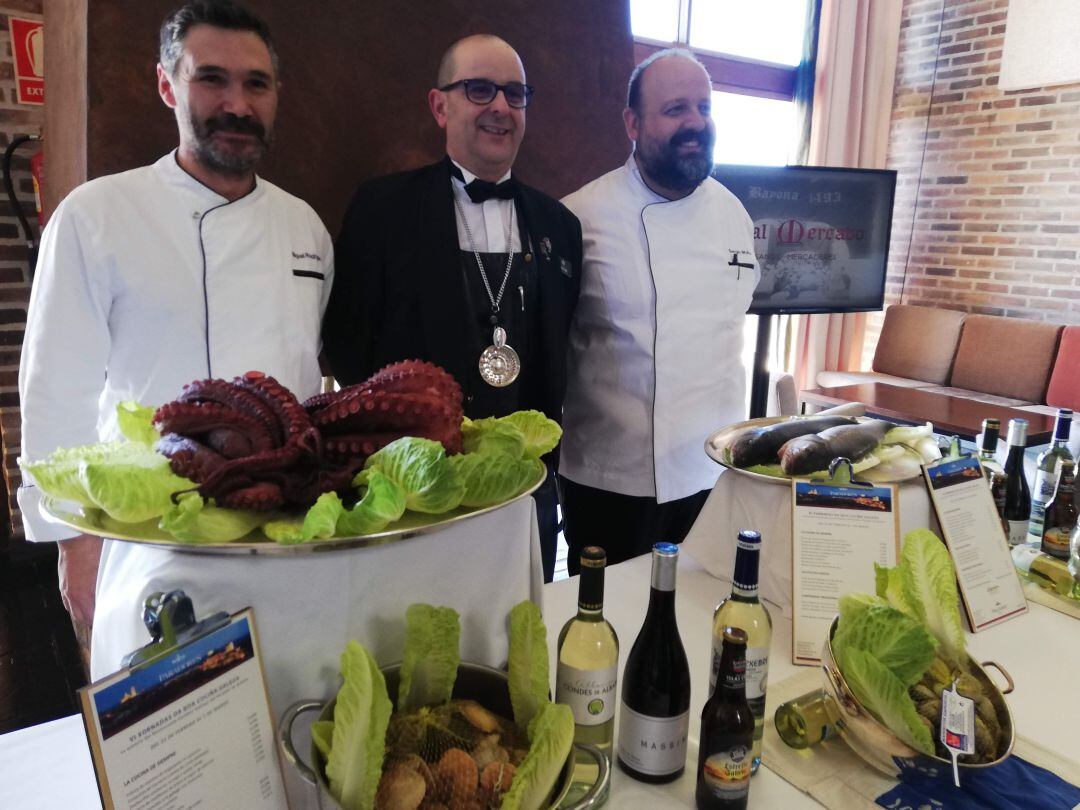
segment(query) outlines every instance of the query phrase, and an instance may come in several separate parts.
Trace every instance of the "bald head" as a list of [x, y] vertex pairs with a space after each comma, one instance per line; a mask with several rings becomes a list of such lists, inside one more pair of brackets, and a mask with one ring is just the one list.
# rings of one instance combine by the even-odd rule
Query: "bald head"
[[[514, 49], [504, 40], [494, 35], [486, 34], [478, 34], [465, 37], [453, 43], [444, 53], [439, 64], [436, 83], [436, 87], [442, 87], [460, 78], [469, 78], [455, 76], [460, 62], [478, 49], [489, 51], [493, 49], [505, 50], [521, 65], [520, 58]], [[524, 72], [522, 67], [522, 77]]]
[[646, 73], [656, 73], [649, 70], [653, 65], [666, 60], [674, 59], [683, 60], [674, 67], [681, 68], [683, 72], [689, 71], [692, 64], [708, 80], [708, 74], [706, 68], [690, 51], [680, 48], [670, 48], [654, 53], [637, 65], [631, 75], [628, 86], [627, 99], [627, 106], [640, 114]]

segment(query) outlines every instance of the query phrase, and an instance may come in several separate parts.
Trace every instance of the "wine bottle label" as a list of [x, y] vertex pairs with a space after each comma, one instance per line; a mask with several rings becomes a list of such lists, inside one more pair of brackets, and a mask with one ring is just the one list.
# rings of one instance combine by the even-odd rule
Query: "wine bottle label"
[[1037, 504], [1043, 507], [1053, 499], [1057, 486], [1057, 476], [1055, 471], [1039, 470], [1036, 475], [1035, 483], [1031, 493], [1031, 497], [1033, 510]]
[[597, 670], [583, 670], [559, 662], [557, 670], [556, 702], [571, 706], [576, 725], [594, 726], [602, 724], [612, 719], [615, 712], [617, 672], [617, 667]]
[[739, 799], [748, 794], [751, 772], [751, 751], [744, 746], [738, 745], [729, 750], [722, 751], [708, 756], [703, 763], [701, 778], [716, 799], [731, 801]]
[[622, 702], [619, 725], [618, 757], [632, 769], [648, 775], [661, 776], [676, 772], [685, 766], [686, 752], [690, 715], [688, 711], [673, 717], [653, 717], [638, 713]]
[[1008, 541], [1010, 546], [1016, 546], [1024, 543], [1027, 536], [1029, 520], [1009, 520], [1008, 522]]

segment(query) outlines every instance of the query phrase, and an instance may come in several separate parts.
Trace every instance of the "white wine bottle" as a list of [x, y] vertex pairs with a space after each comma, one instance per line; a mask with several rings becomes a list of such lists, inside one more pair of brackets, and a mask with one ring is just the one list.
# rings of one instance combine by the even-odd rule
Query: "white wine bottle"
[[659, 783], [672, 781], [680, 776], [685, 768], [689, 727], [690, 679], [686, 654], [678, 632], [675, 613], [675, 587], [678, 553], [678, 545], [658, 542], [653, 548], [651, 589], [648, 610], [641, 630], [632, 647], [623, 671], [617, 757], [620, 768], [631, 777], [646, 782]]
[[1047, 505], [1053, 500], [1060, 477], [1061, 466], [1064, 459], [1073, 460], [1072, 455], [1068, 448], [1073, 411], [1063, 408], [1058, 411], [1052, 445], [1039, 455], [1036, 463], [1035, 482], [1031, 492], [1031, 516], [1029, 525], [1027, 543], [1036, 546], [1041, 544], [1044, 531], [1044, 518]]
[[615, 631], [603, 615], [604, 571], [606, 563], [606, 552], [598, 546], [587, 546], [582, 551], [580, 561], [578, 612], [561, 630], [558, 641], [556, 688], [556, 702], [569, 705], [573, 711], [575, 723], [575, 742], [593, 744], [610, 755], [613, 739], [619, 645]]
[[742, 530], [737, 537], [735, 568], [731, 594], [718, 605], [714, 613], [712, 633], [712, 661], [710, 675], [710, 693], [714, 690], [719, 670], [725, 627], [735, 627], [744, 631], [747, 637], [745, 686], [747, 699], [754, 717], [754, 733], [752, 771], [756, 772], [761, 760], [761, 754], [769, 654], [772, 628], [770, 615], [758, 597], [758, 578], [761, 537], [757, 531]]

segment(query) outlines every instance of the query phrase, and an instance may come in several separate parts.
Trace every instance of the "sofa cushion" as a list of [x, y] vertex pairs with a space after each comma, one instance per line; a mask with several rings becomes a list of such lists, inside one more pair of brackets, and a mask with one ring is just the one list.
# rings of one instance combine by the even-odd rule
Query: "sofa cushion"
[[924, 381], [927, 385], [947, 383], [966, 313], [957, 311], [910, 305], [896, 304], [886, 310], [885, 318], [872, 365], [874, 371], [898, 377]]
[[1066, 326], [1062, 332], [1060, 342], [1046, 395], [1046, 404], [1055, 408], [1069, 408], [1080, 412], [1080, 326]]
[[967, 389], [1033, 403], [1043, 403], [1062, 326], [1012, 317], [969, 315], [965, 320], [949, 383], [951, 387]]
[[901, 387], [918, 388], [925, 387], [931, 384], [925, 381], [894, 376], [873, 371], [864, 372], [846, 371], [822, 371], [817, 374], [816, 382], [818, 387], [835, 387], [865, 383], [884, 383]]

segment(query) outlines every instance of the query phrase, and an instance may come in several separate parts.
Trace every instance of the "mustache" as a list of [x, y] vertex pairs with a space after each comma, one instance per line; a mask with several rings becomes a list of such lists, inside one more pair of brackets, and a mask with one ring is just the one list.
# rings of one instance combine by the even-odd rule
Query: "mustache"
[[243, 117], [228, 113], [206, 119], [204, 123], [206, 134], [210, 135], [216, 132], [231, 132], [255, 136], [261, 141], [266, 142], [266, 130], [264, 126], [252, 117]]
[[705, 146], [709, 146], [712, 142], [712, 138], [708, 129], [704, 128], [700, 130], [684, 130], [673, 135], [669, 141], [669, 145], [674, 148], [689, 142], [695, 141]]

